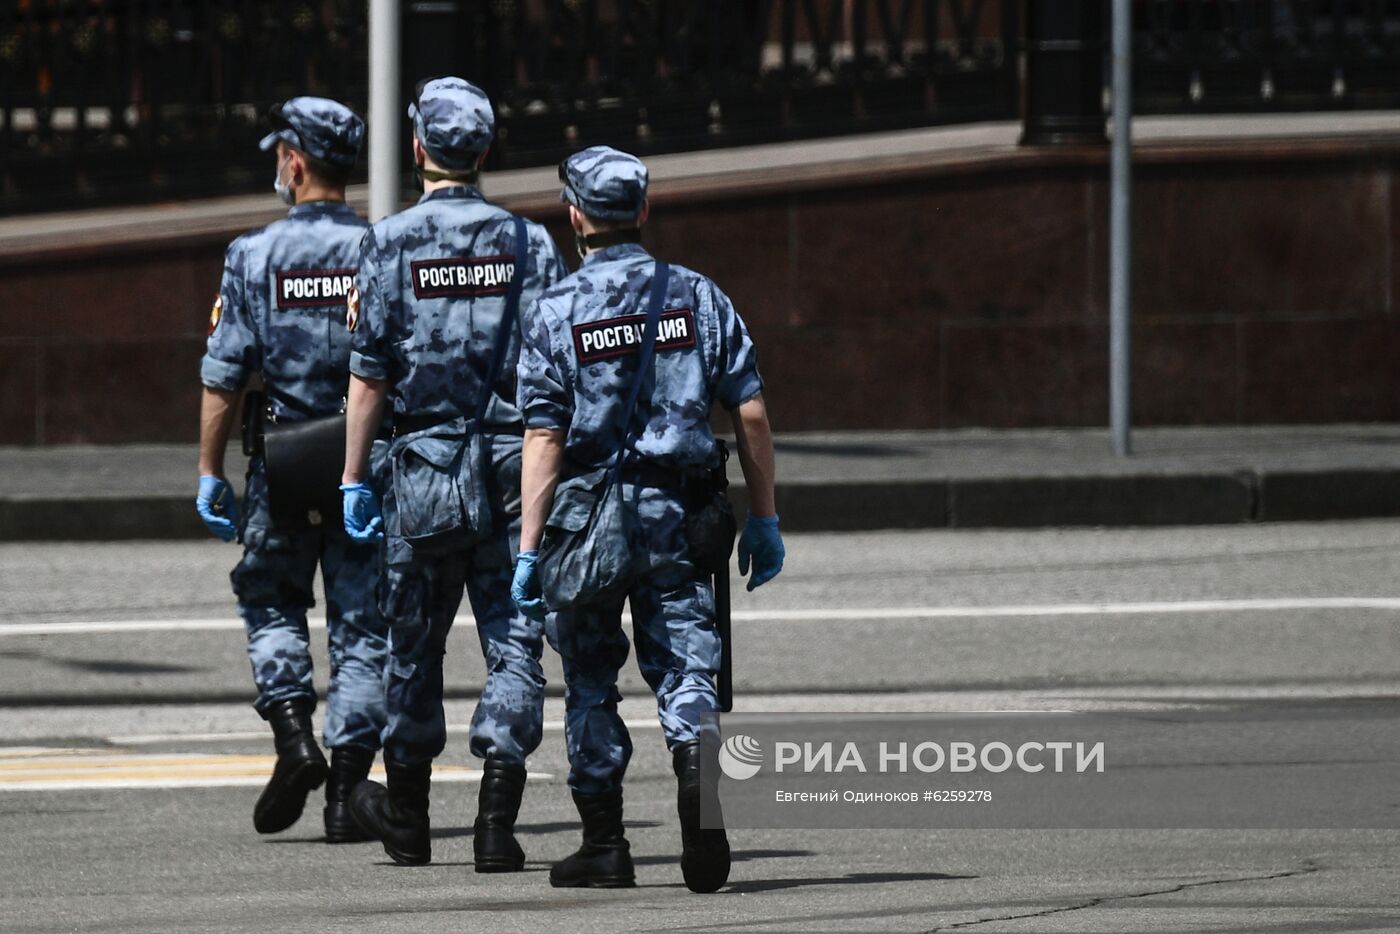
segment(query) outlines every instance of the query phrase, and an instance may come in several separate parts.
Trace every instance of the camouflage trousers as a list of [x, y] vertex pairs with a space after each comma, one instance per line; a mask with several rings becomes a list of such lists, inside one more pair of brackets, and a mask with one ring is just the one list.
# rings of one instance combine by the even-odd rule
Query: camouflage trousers
[[518, 550], [520, 515], [519, 489], [521, 438], [509, 435], [490, 436], [492, 472], [487, 488], [498, 523], [496, 534], [471, 548], [421, 554], [396, 535], [398, 498], [413, 492], [395, 489], [384, 496], [385, 525], [388, 532], [388, 556], [380, 606], [390, 625], [389, 660], [386, 677], [387, 724], [383, 737], [384, 756], [402, 764], [418, 764], [437, 757], [445, 748], [446, 726], [443, 705], [443, 666], [447, 639], [465, 592], [469, 600], [485, 665], [485, 683], [470, 726], [470, 753], [479, 758], [495, 758], [521, 766], [541, 742], [545, 678], [541, 664], [545, 626], [518, 613], [510, 596], [514, 559]]
[[562, 659], [565, 682], [565, 732], [570, 767], [569, 786], [582, 794], [598, 794], [620, 788], [632, 751], [631, 739], [616, 706], [621, 698], [616, 686], [618, 674], [629, 653], [629, 640], [620, 623], [624, 599], [630, 604], [637, 662], [643, 677], [656, 696], [659, 717], [668, 748], [699, 738], [703, 729], [713, 729], [718, 703], [714, 679], [720, 663], [720, 641], [716, 630], [713, 587], [709, 579], [700, 579], [690, 557], [684, 526], [686, 511], [681, 498], [671, 491], [623, 483], [622, 492], [636, 519], [630, 546], [631, 578], [625, 594], [607, 602], [566, 608], [548, 617], [548, 638]]
[[254, 706], [262, 714], [273, 704], [296, 697], [316, 704], [306, 612], [315, 605], [313, 583], [318, 564], [323, 576], [329, 643], [330, 674], [323, 733], [325, 746], [355, 745], [377, 750], [385, 718], [383, 679], [387, 650], [387, 626], [375, 603], [381, 565], [381, 548], [376, 544], [356, 544], [344, 534], [337, 515], [322, 529], [284, 533], [271, 528], [266, 478], [260, 458], [251, 462], [243, 503], [245, 553], [230, 575], [247, 635], [247, 650], [259, 695]]

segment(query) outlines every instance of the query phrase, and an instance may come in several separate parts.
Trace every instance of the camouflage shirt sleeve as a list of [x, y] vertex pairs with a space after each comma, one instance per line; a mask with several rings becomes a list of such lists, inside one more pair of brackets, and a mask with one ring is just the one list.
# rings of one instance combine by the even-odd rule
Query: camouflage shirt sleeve
[[711, 282], [707, 291], [719, 324], [720, 344], [718, 351], [718, 374], [715, 397], [725, 409], [733, 409], [763, 392], [763, 381], [758, 371], [756, 350], [745, 325], [727, 295]]
[[388, 309], [383, 290], [379, 262], [379, 249], [375, 233], [372, 228], [365, 233], [360, 246], [360, 258], [356, 282], [358, 314], [351, 336], [350, 373], [371, 380], [385, 380], [389, 378], [391, 361], [387, 333], [387, 321]]
[[251, 373], [261, 369], [261, 350], [254, 314], [246, 299], [245, 278], [246, 258], [242, 240], [235, 240], [227, 250], [219, 293], [211, 311], [206, 353], [201, 362], [201, 380], [208, 388], [236, 391], [245, 385]]
[[566, 430], [572, 421], [573, 405], [570, 376], [564, 371], [566, 356], [556, 351], [554, 336], [559, 330], [543, 300], [534, 302], [522, 320], [522, 345], [517, 367], [517, 407], [522, 414], [526, 428]]

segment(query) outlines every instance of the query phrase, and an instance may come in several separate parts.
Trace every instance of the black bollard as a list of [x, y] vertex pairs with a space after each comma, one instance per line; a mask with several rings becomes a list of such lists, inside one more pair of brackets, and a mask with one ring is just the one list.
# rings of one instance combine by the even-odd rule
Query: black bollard
[[1103, 4], [1095, 0], [1027, 0], [1026, 43], [1025, 117], [1021, 145], [1107, 144], [1103, 99], [1105, 56]]

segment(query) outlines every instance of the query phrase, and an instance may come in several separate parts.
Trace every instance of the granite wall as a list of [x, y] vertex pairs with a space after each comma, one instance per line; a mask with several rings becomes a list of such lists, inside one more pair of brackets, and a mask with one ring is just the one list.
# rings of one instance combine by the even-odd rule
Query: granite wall
[[[1015, 150], [962, 160], [930, 159], [865, 171], [848, 166], [791, 177], [658, 185], [646, 242], [659, 254], [709, 274], [733, 297], [756, 337], [779, 430], [1065, 426], [1102, 425], [1107, 419], [1107, 182], [1104, 152]], [[1140, 425], [1400, 420], [1400, 326], [1394, 313], [1400, 278], [1400, 141], [1330, 139], [1146, 146], [1139, 153], [1135, 186], [1134, 417]], [[0, 444], [192, 440], [196, 436], [197, 364], [229, 230], [154, 244], [118, 239], [101, 246], [3, 257], [0, 269]], [[536, 197], [513, 205], [549, 224], [572, 259], [571, 243], [558, 202]]]

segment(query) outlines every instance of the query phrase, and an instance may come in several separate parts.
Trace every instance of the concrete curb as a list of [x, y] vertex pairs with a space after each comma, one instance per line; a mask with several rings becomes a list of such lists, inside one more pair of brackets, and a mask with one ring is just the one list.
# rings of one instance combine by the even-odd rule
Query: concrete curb
[[[1004, 528], [1095, 526], [1113, 527], [1226, 524], [1262, 521], [1293, 521], [1400, 517], [1400, 468], [1322, 470], [1309, 472], [1233, 471], [1169, 474], [1127, 474], [993, 478], [984, 477], [883, 481], [798, 482], [779, 485], [777, 499], [785, 530], [797, 532], [843, 532], [887, 529]], [[153, 496], [141, 498], [0, 498], [0, 541], [84, 541], [201, 539], [206, 535], [188, 496]], [[740, 514], [748, 507], [744, 487], [736, 486], [731, 493]]]
[[197, 539], [209, 535], [195, 514], [192, 496], [178, 496], [63, 498], [0, 498], [0, 541], [101, 541], [147, 539]]

